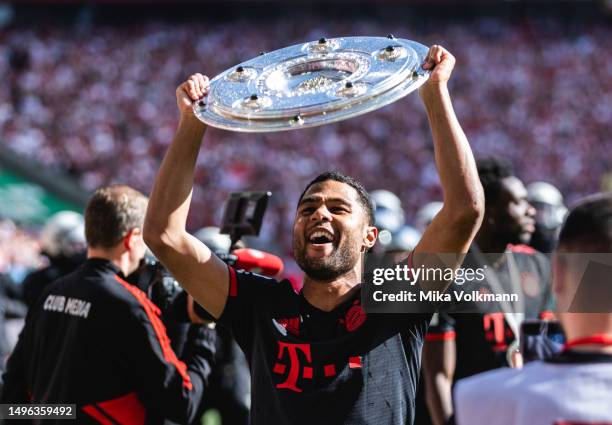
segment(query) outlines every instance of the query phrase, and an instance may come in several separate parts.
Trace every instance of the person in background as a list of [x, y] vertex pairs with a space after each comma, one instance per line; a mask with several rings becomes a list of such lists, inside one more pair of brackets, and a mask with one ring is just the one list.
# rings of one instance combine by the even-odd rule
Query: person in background
[[374, 207], [374, 217], [375, 225], [379, 232], [377, 242], [374, 247], [367, 251], [370, 253], [379, 254], [387, 252], [395, 234], [404, 226], [405, 222], [404, 212], [402, 207], [401, 200], [393, 193], [387, 190], [373, 190], [370, 194]]
[[515, 175], [509, 161], [497, 158], [489, 158], [477, 161], [478, 173], [485, 192], [485, 214], [482, 225], [462, 267], [485, 268], [485, 279], [480, 288], [472, 281], [470, 289], [491, 292], [491, 288], [497, 286], [506, 291], [516, 288], [524, 294], [525, 312], [506, 311], [501, 303], [490, 305], [474, 303], [468, 306], [468, 312], [452, 313], [440, 311], [434, 315], [426, 340], [423, 352], [423, 370], [425, 378], [426, 398], [432, 420], [436, 425], [443, 425], [452, 414], [452, 387], [456, 380], [488, 370], [517, 365], [512, 363], [517, 351], [520, 325], [525, 318], [538, 318], [550, 305], [550, 266], [547, 258], [526, 244], [534, 230], [535, 209], [527, 201], [527, 191], [521, 180]]
[[553, 288], [557, 302], [557, 313], [567, 338], [564, 351], [548, 359], [530, 363], [521, 370], [507, 369], [492, 371], [459, 381], [455, 389], [455, 422], [459, 425], [603, 424], [612, 423], [612, 300], [610, 277], [612, 270], [612, 193], [589, 196], [572, 208], [560, 232], [559, 243], [553, 258], [554, 272]]
[[[74, 271], [49, 285], [30, 309], [16, 348], [9, 358], [0, 403], [76, 404], [78, 423], [83, 424], [110, 423], [127, 423], [135, 425], [161, 424], [167, 419], [181, 423], [192, 423], [198, 414], [214, 354], [214, 336], [210, 333], [189, 341], [184, 351], [184, 362], [179, 360], [172, 348], [158, 309], [140, 289], [126, 282], [125, 278], [138, 268], [147, 250], [141, 234], [148, 198], [126, 185], [114, 185], [98, 189], [88, 202], [85, 213], [85, 230], [88, 247], [86, 261]], [[50, 419], [48, 423], [64, 423], [61, 419]]]
[[[14, 296], [16, 286], [9, 276], [5, 274], [0, 274], [0, 372], [4, 371], [6, 361], [14, 345], [14, 341], [11, 343], [9, 324], [17, 318], [21, 323], [27, 314], [27, 306]], [[2, 382], [0, 379], [0, 393], [2, 386]]]
[[536, 211], [535, 221], [535, 230], [529, 243], [530, 246], [543, 253], [551, 253], [555, 248], [559, 232], [567, 211], [563, 201], [563, 197], [560, 191], [554, 186], [545, 182], [539, 181], [531, 183], [527, 186], [528, 198], [529, 201]]
[[428, 203], [419, 209], [416, 215], [415, 222], [415, 226], [417, 230], [423, 233], [441, 209], [444, 203], [438, 201], [434, 201]]
[[50, 283], [74, 270], [85, 260], [86, 246], [84, 223], [84, 219], [81, 214], [71, 211], [61, 211], [49, 218], [42, 230], [40, 238], [42, 250], [49, 260], [48, 266], [27, 275], [23, 282], [23, 298], [28, 307], [33, 306], [44, 290]]

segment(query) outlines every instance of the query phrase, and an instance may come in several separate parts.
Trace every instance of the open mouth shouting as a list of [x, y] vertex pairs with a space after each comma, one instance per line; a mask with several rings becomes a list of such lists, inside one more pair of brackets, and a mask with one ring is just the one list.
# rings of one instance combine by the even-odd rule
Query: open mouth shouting
[[310, 254], [314, 254], [315, 257], [330, 255], [334, 248], [335, 238], [334, 232], [326, 228], [318, 227], [312, 230], [311, 230], [307, 238], [307, 247]]

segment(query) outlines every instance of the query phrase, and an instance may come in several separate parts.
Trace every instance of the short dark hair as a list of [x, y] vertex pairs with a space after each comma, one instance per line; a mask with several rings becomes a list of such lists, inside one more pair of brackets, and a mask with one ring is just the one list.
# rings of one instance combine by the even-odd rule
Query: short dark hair
[[374, 206], [369, 194], [362, 184], [360, 182], [353, 178], [336, 171], [328, 171], [319, 175], [309, 182], [298, 199], [298, 205], [310, 187], [316, 184], [330, 180], [340, 182], [349, 185], [358, 193], [359, 201], [367, 217], [368, 225], [374, 225]]
[[138, 191], [126, 185], [112, 185], [97, 189], [88, 202], [85, 211], [85, 233], [88, 246], [96, 248], [111, 248], [117, 245], [130, 230], [143, 227], [147, 204], [147, 197]]
[[511, 162], [505, 159], [489, 157], [477, 160], [477, 168], [480, 180], [483, 187], [485, 198], [485, 203], [490, 204], [496, 202], [501, 191], [501, 183], [503, 179], [514, 176], [514, 171]]
[[575, 245], [589, 250], [589, 252], [612, 252], [612, 193], [599, 193], [585, 198], [578, 202], [570, 211], [562, 227], [559, 238], [559, 244], [564, 246]]

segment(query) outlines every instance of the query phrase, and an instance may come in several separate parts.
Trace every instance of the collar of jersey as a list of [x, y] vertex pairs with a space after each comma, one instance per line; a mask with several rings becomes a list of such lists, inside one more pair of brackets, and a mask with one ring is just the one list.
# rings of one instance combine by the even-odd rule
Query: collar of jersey
[[550, 358], [545, 360], [547, 363], [564, 364], [593, 363], [612, 363], [612, 354], [595, 352], [584, 352], [572, 350], [571, 349], [562, 352]]
[[308, 314], [321, 316], [330, 315], [343, 316], [346, 312], [355, 302], [355, 301], [360, 299], [361, 291], [361, 283], [355, 287], [354, 293], [340, 304], [336, 306], [333, 310], [329, 311], [325, 311], [318, 308], [309, 303], [305, 297], [302, 290], [300, 291], [300, 295], [304, 312]]
[[107, 270], [122, 277], [123, 279], [123, 274], [118, 266], [109, 260], [101, 258], [88, 258], [84, 264], [85, 267], [87, 267], [99, 270]]

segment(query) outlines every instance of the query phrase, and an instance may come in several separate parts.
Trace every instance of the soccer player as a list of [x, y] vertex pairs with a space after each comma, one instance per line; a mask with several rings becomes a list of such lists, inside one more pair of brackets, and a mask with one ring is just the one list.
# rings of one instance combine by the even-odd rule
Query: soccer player
[[567, 338], [564, 351], [548, 360], [529, 363], [523, 370], [507, 369], [493, 371], [459, 381], [455, 391], [456, 423], [463, 425], [513, 425], [548, 424], [563, 425], [612, 424], [612, 296], [610, 286], [610, 274], [612, 270], [612, 194], [598, 194], [585, 199], [572, 209], [561, 231], [558, 247], [553, 257], [554, 277], [553, 288], [557, 302], [557, 311]]
[[[356, 180], [338, 173], [323, 174], [308, 184], [299, 200], [293, 230], [294, 257], [305, 273], [303, 290], [299, 294], [294, 292], [289, 281], [278, 281], [233, 269], [214, 256], [206, 246], [185, 231], [191, 198], [195, 164], [206, 127], [193, 115], [192, 102], [206, 96], [209, 79], [197, 73], [178, 88], [176, 94], [181, 117], [176, 135], [163, 161], [153, 189], [145, 223], [144, 236], [148, 245], [190, 294], [221, 324], [231, 329], [251, 366], [252, 390], [251, 420], [253, 424], [314, 424], [365, 423], [404, 424], [413, 422], [415, 390], [419, 373], [421, 348], [431, 314], [409, 314], [392, 317], [367, 316], [360, 305], [361, 254], [375, 244], [378, 232], [373, 223], [373, 210], [368, 194]], [[484, 200], [473, 157], [467, 140], [455, 116], [447, 87], [455, 62], [454, 56], [440, 46], [432, 46], [422, 67], [432, 71], [429, 80], [420, 90], [432, 130], [436, 161], [444, 194], [444, 205], [414, 250], [418, 253], [466, 253], [481, 221]]]
[[527, 191], [521, 180], [515, 175], [509, 162], [502, 159], [488, 158], [476, 162], [480, 178], [484, 189], [486, 210], [483, 222], [463, 266], [485, 269], [485, 280], [476, 288], [477, 282], [470, 282], [470, 289], [489, 291], [497, 285], [505, 292], [511, 292], [514, 287], [524, 295], [524, 311], [506, 311], [498, 304], [474, 303], [460, 313], [439, 312], [434, 318], [427, 335], [423, 355], [423, 364], [426, 388], [427, 401], [433, 422], [437, 425], [444, 424], [452, 414], [451, 388], [456, 380], [496, 368], [514, 366], [509, 361], [518, 343], [520, 323], [524, 318], [537, 319], [550, 304], [550, 265], [546, 257], [527, 245], [534, 230], [535, 211], [527, 199]]

